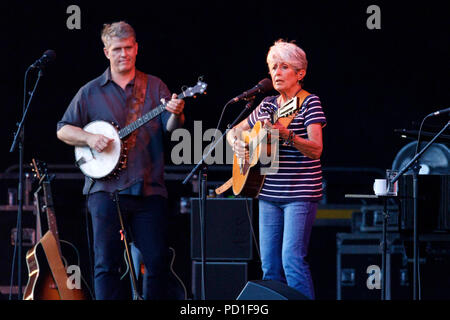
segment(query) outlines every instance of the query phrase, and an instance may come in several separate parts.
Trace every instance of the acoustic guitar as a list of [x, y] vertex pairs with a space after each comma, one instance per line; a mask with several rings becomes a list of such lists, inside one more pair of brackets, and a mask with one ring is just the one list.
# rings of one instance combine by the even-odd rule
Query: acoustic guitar
[[[39, 181], [39, 190], [42, 190], [44, 194], [44, 208], [46, 212], [48, 225], [48, 230], [32, 249], [29, 250], [26, 255], [26, 261], [28, 269], [28, 281], [24, 293], [23, 300], [85, 300], [90, 299], [83, 289], [72, 288], [71, 282], [66, 271], [61, 254], [61, 249], [54, 208], [50, 185], [50, 180], [47, 173], [34, 158], [32, 164], [36, 176]], [[38, 214], [41, 208], [37, 208]]]
[[[100, 120], [97, 120], [89, 123], [82, 129], [87, 132], [95, 134], [101, 134], [111, 139], [113, 139], [105, 150], [100, 153], [93, 149], [87, 146], [75, 146], [75, 154], [76, 164], [85, 175], [94, 179], [104, 179], [112, 177], [118, 174], [121, 170], [125, 168], [127, 164], [127, 148], [125, 140], [133, 132], [166, 110], [167, 102], [161, 104], [125, 127], [121, 129], [115, 124]], [[199, 80], [194, 87], [186, 88], [183, 92], [178, 95], [178, 99], [183, 99], [187, 97], [196, 97], [196, 95], [205, 93], [207, 84]]]
[[[265, 175], [263, 172], [264, 166], [269, 163], [262, 164], [260, 160], [263, 154], [268, 161], [263, 161], [273, 164], [278, 153], [278, 143], [272, 145], [270, 132], [264, 129], [261, 121], [257, 121], [251, 131], [242, 131], [241, 138], [245, 143], [249, 145], [249, 155], [243, 159], [234, 154], [232, 172], [232, 177], [223, 185], [216, 190], [217, 195], [232, 187], [234, 195], [240, 195], [246, 197], [256, 198], [259, 194], [265, 179]], [[279, 123], [287, 128], [301, 106], [305, 98], [309, 93], [303, 89], [299, 94], [280, 107], [270, 120], [272, 124]], [[267, 165], [265, 169], [269, 170]]]
[[[174, 269], [174, 263], [176, 255], [175, 249], [169, 246], [169, 256], [171, 257], [170, 266], [170, 270], [168, 278], [167, 293], [167, 300], [187, 300], [187, 290], [185, 285]], [[139, 261], [139, 273], [143, 281], [146, 276], [148, 271], [142, 261], [142, 257], [140, 251], [134, 247], [133, 253], [137, 254], [137, 258]]]

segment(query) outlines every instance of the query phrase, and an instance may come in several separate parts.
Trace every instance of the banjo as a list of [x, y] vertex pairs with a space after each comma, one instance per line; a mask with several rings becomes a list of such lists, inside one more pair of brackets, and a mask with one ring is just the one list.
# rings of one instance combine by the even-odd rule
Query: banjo
[[[116, 124], [101, 120], [92, 121], [83, 128], [84, 131], [94, 134], [101, 134], [112, 139], [107, 148], [100, 153], [88, 146], [75, 146], [75, 163], [80, 169], [84, 175], [94, 179], [101, 179], [110, 178], [116, 176], [122, 169], [126, 168], [127, 160], [127, 147], [124, 139], [136, 130], [148, 122], [162, 113], [165, 109], [167, 102], [161, 104], [120, 130]], [[186, 97], [195, 97], [196, 94], [201, 94], [205, 93], [207, 84], [199, 80], [195, 86], [186, 88], [183, 92], [178, 95], [178, 99], [182, 99]]]

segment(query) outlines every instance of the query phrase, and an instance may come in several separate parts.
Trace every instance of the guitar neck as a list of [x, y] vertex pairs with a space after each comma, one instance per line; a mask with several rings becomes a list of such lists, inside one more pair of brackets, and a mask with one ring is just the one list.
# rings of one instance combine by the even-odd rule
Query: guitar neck
[[55, 216], [53, 201], [50, 186], [50, 181], [45, 181], [47, 182], [43, 182], [44, 200], [45, 205], [45, 209], [47, 216], [48, 227], [54, 236], [55, 237], [60, 255], [61, 255], [61, 250], [60, 245], [59, 236], [56, 219], [56, 214]]
[[[119, 131], [119, 138], [122, 139], [126, 137], [139, 128], [151, 120], [159, 115], [165, 110], [167, 102], [162, 104], [161, 104], [136, 120]], [[184, 93], [180, 93], [178, 96], [178, 99], [184, 99], [185, 97]]]
[[271, 121], [272, 125], [276, 123], [277, 122], [279, 117], [278, 118], [278, 113], [276, 112], [272, 114], [272, 118]]

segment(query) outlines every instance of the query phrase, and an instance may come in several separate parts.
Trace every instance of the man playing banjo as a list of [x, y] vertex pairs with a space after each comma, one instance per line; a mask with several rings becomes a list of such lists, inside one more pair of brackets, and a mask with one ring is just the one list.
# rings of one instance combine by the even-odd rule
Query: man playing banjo
[[111, 178], [93, 180], [87, 176], [82, 194], [89, 195], [88, 206], [92, 219], [95, 264], [94, 269], [95, 294], [97, 299], [127, 299], [126, 292], [128, 283], [121, 281], [119, 267], [123, 258], [123, 246], [119, 235], [120, 226], [114, 194], [118, 193], [120, 207], [132, 232], [134, 244], [140, 251], [150, 279], [144, 298], [157, 299], [164, 299], [168, 274], [168, 253], [167, 232], [168, 224], [166, 210], [167, 192], [164, 182], [164, 167], [163, 142], [164, 134], [182, 126], [184, 122], [184, 101], [175, 95], [171, 95], [167, 87], [159, 78], [138, 71], [135, 66], [138, 49], [135, 32], [129, 24], [122, 21], [104, 25], [101, 36], [104, 46], [104, 53], [109, 62], [109, 66], [103, 74], [85, 85], [77, 92], [57, 126], [57, 137], [67, 144], [78, 147], [88, 147], [93, 156], [106, 153], [116, 144], [122, 144], [106, 134], [88, 132], [82, 129], [88, 124], [98, 120], [116, 124], [122, 128], [159, 105], [161, 101], [170, 100], [161, 114], [128, 136], [124, 142], [126, 146], [126, 166]]

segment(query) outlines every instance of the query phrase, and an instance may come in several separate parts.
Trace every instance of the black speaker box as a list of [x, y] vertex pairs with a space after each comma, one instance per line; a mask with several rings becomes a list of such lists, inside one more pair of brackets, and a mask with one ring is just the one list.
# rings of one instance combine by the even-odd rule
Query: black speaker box
[[[418, 175], [418, 232], [450, 231], [450, 175]], [[414, 224], [413, 180], [413, 175], [404, 175], [399, 180], [399, 191], [398, 193], [400, 201], [400, 227], [401, 231], [412, 231]]]
[[277, 281], [269, 280], [257, 280], [255, 281], [249, 281], [244, 288], [237, 298], [237, 300], [309, 300], [307, 297], [296, 290], [283, 283]]
[[[248, 264], [245, 262], [205, 262], [205, 300], [235, 300], [247, 281]], [[192, 270], [192, 291], [194, 300], [201, 300], [202, 280], [202, 263], [198, 261], [193, 261]]]
[[[205, 245], [205, 259], [210, 261], [217, 260], [252, 260], [252, 239], [251, 226], [253, 207], [253, 203], [252, 199], [242, 198], [213, 198], [207, 200], [206, 207], [205, 232], [206, 236]], [[198, 198], [191, 198], [191, 259], [201, 260], [201, 239], [200, 216], [199, 210], [200, 202]]]

